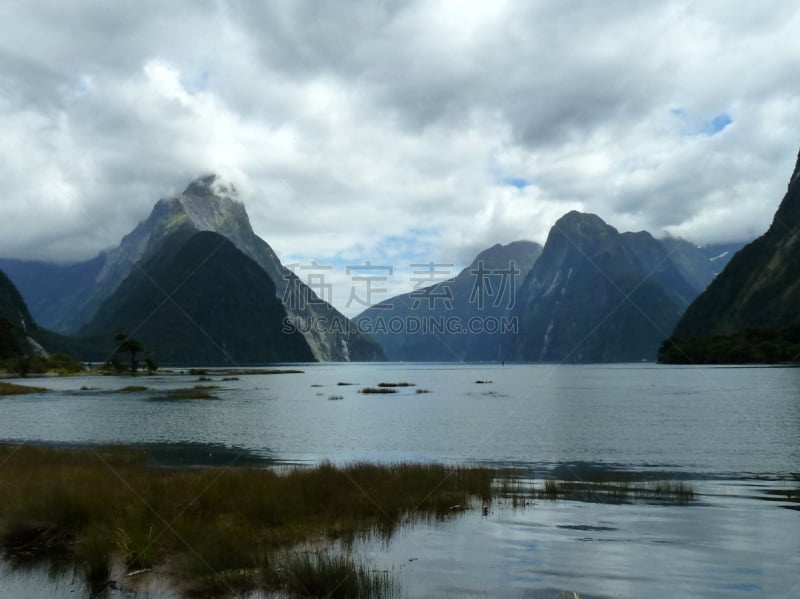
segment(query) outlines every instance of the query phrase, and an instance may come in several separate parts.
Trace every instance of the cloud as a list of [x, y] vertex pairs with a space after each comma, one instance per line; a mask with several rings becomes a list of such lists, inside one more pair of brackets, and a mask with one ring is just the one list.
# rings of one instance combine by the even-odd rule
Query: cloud
[[484, 247], [523, 238], [543, 242], [552, 223], [570, 208], [594, 212], [618, 228], [684, 236], [699, 243], [746, 239], [765, 231], [782, 196], [800, 144], [800, 87], [792, 76], [800, 67], [800, 9], [784, 2], [739, 3], [535, 2], [509, 1], [486, 3], [441, 1], [387, 2], [345, 6], [335, 2], [197, 2], [114, 4], [97, 1], [66, 7], [61, 2], [5, 3], [0, 9], [0, 138], [3, 147], [0, 255], [61, 260], [84, 259], [113, 244], [147, 214], [156, 199], [180, 192], [196, 175], [216, 171], [236, 182], [256, 230], [288, 261], [393, 262], [400, 272], [413, 255], [464, 266]]

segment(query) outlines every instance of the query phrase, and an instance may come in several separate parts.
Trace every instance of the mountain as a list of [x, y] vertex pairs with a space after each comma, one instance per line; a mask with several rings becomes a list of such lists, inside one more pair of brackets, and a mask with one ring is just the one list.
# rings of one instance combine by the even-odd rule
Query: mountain
[[663, 242], [654, 238], [649, 232], [642, 231], [638, 232], [627, 232], [619, 234], [629, 252], [631, 261], [649, 280], [658, 284], [682, 310], [690, 304], [700, 291], [691, 285], [672, 259], [673, 256]]
[[[504, 246], [498, 244], [482, 252], [453, 279], [391, 298], [365, 310], [352, 320], [361, 330], [368, 331], [382, 346], [388, 358], [394, 361], [495, 361], [503, 359], [502, 348], [507, 343], [500, 329], [504, 321], [510, 322], [518, 287], [541, 253], [541, 245], [527, 241], [517, 241]], [[467, 331], [472, 322], [474, 331]]]
[[135, 268], [100, 307], [94, 317], [80, 332], [80, 338], [90, 347], [106, 349], [87, 358], [94, 360], [106, 360], [114, 348], [114, 337], [120, 333], [128, 334], [146, 344], [158, 363], [176, 365], [221, 365], [236, 366], [286, 361], [313, 361], [314, 355], [301, 332], [282, 330], [287, 313], [276, 293], [275, 284], [261, 267], [237, 248], [228, 238], [213, 232], [192, 232], [187, 228], [168, 237], [157, 252]]
[[45, 326], [62, 333], [74, 334], [91, 320], [103, 302], [111, 296], [135, 267], [159, 252], [162, 245], [174, 235], [205, 231], [215, 232], [229, 239], [233, 245], [257, 263], [275, 283], [275, 295], [283, 300], [289, 316], [303, 322], [325, 322], [328, 326], [309, 326], [301, 328], [316, 358], [323, 361], [380, 360], [384, 358], [381, 348], [375, 341], [353, 329], [348, 319], [329, 304], [323, 301], [288, 269], [284, 267], [270, 246], [253, 232], [245, 207], [238, 199], [237, 190], [213, 174], [194, 180], [180, 196], [158, 201], [148, 218], [122, 239], [119, 246], [106, 252], [89, 262], [71, 266], [43, 265], [39, 263], [14, 264], [17, 279], [26, 283], [21, 287], [27, 298], [31, 296], [37, 309], [36, 315]]
[[725, 267], [734, 255], [745, 245], [741, 242], [698, 246], [683, 239], [671, 237], [658, 239], [668, 252], [670, 259], [686, 281], [692, 286], [697, 295], [706, 289], [711, 282]]
[[65, 332], [69, 329], [68, 323], [73, 322], [75, 305], [81, 302], [81, 297], [94, 283], [106, 260], [106, 253], [101, 253], [92, 260], [71, 265], [62, 265], [43, 262], [8, 259], [0, 259], [0, 267], [12, 280], [24, 298], [35, 321], [45, 326]]
[[689, 299], [691, 288], [671, 261], [665, 248], [648, 233], [621, 234], [597, 216], [573, 211], [560, 218], [551, 230], [541, 255], [518, 290], [519, 333], [513, 341], [511, 352], [513, 359], [531, 362], [623, 362], [655, 359], [658, 347], [666, 332], [673, 328]]
[[41, 331], [34, 321], [20, 293], [4, 272], [0, 271], [0, 360], [18, 355], [47, 355], [44, 350], [33, 336], [37, 336]]
[[800, 238], [800, 153], [787, 191], [766, 233], [739, 251], [705, 291], [694, 301], [674, 329], [673, 339], [685, 341], [704, 337], [740, 335], [749, 329], [780, 330], [800, 321]]

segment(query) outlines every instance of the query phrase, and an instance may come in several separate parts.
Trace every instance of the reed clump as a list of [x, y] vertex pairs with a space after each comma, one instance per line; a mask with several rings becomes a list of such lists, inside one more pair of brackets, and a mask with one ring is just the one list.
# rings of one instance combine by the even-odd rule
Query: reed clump
[[397, 389], [384, 387], [364, 387], [359, 392], [363, 394], [393, 394], [398, 392]]
[[388, 573], [370, 571], [347, 555], [333, 555], [323, 552], [305, 553], [291, 555], [285, 562], [283, 577], [283, 587], [293, 595], [301, 597], [323, 597], [333, 599], [368, 598], [377, 598], [392, 597], [398, 594], [399, 588]]
[[694, 491], [690, 485], [684, 482], [666, 481], [637, 481], [633, 480], [611, 481], [559, 480], [547, 479], [537, 491], [539, 499], [569, 499], [587, 501], [597, 501], [620, 502], [634, 500], [645, 500], [681, 503], [687, 503], [694, 499]]
[[[371, 573], [346, 555], [296, 554], [298, 546], [324, 547], [334, 540], [352, 540], [373, 535], [389, 535], [403, 523], [414, 519], [447, 518], [453, 506], [491, 501], [493, 473], [490, 469], [422, 464], [379, 465], [363, 463], [340, 467], [327, 463], [311, 468], [298, 468], [279, 473], [268, 469], [173, 469], [148, 467], [146, 452], [109, 448], [89, 450], [0, 445], [0, 546], [7, 560], [21, 559], [26, 555], [65, 555], [93, 590], [102, 588], [113, 564], [123, 563], [129, 571], [156, 567], [189, 597], [234, 596], [261, 589], [267, 591], [283, 589], [300, 596], [389, 596], [393, 581]], [[324, 582], [345, 575], [356, 594], [332, 594], [337, 587]]]

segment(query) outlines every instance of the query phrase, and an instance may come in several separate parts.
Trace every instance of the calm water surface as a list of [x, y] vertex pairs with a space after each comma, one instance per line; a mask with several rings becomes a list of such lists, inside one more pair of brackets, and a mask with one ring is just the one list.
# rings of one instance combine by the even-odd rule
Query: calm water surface
[[[238, 381], [215, 381], [218, 400], [168, 400], [165, 390], [196, 385], [196, 377], [142, 377], [132, 382], [149, 386], [148, 392], [116, 393], [132, 379], [104, 377], [46, 379], [49, 394], [0, 399], [0, 440], [80, 444], [109, 443], [142, 444], [158, 449], [157, 458], [168, 463], [217, 464], [377, 461], [409, 460], [510, 465], [535, 477], [579, 478], [592, 470], [635, 471], [653, 479], [689, 480], [699, 495], [691, 505], [605, 504], [571, 501], [541, 502], [523, 511], [497, 506], [487, 517], [474, 511], [446, 522], [406, 527], [388, 544], [370, 543], [356, 549], [376, 566], [396, 573], [408, 597], [560, 597], [562, 591], [578, 591], [581, 597], [675, 597], [800, 596], [800, 513], [783, 496], [800, 486], [800, 368], [697, 368], [644, 365], [620, 366], [327, 364], [302, 366], [303, 374], [241, 376]], [[393, 395], [363, 395], [358, 390], [382, 382], [415, 383]], [[5, 573], [6, 588], [33, 588], [31, 579]]]

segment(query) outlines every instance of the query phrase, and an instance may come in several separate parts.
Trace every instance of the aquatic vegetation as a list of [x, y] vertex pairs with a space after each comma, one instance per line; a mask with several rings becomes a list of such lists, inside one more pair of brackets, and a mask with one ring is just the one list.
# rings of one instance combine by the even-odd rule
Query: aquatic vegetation
[[365, 387], [360, 390], [359, 393], [366, 394], [393, 394], [398, 392], [397, 389], [384, 387]]
[[562, 481], [547, 479], [537, 493], [540, 499], [569, 499], [585, 501], [618, 502], [633, 500], [647, 500], [686, 503], [694, 499], [694, 492], [691, 486], [684, 482], [664, 481], [637, 481], [633, 480], [615, 481], [588, 481], [580, 480]]
[[330, 395], [329, 397], [328, 395], [328, 400], [343, 400], [343, 396], [339, 395]]
[[396, 383], [383, 382], [378, 383], [378, 387], [384, 388], [405, 387], [412, 387], [417, 385], [415, 383], [401, 382]]
[[333, 555], [322, 552], [306, 553], [294, 554], [284, 561], [283, 587], [293, 595], [299, 597], [323, 597], [333, 599], [361, 598], [365, 599], [391, 597], [398, 594], [399, 588], [388, 573], [371, 572], [346, 555]]
[[416, 395], [417, 394], [425, 394], [430, 393], [430, 390], [421, 388], [419, 388], [415, 390]]
[[[490, 469], [422, 464], [379, 465], [362, 463], [339, 467], [326, 463], [310, 468], [297, 467], [280, 472], [253, 468], [217, 469], [148, 468], [146, 452], [111, 448], [88, 450], [0, 445], [0, 461], [3, 465], [0, 492], [0, 546], [7, 560], [26, 555], [62, 556], [95, 592], [103, 589], [109, 578], [112, 564], [123, 564], [129, 571], [150, 567], [176, 585], [184, 595], [193, 597], [236, 596], [260, 589], [267, 591], [284, 590], [296, 596], [334, 596], [384, 597], [392, 595], [396, 583], [385, 575], [372, 573], [348, 554], [319, 552], [333, 541], [389, 535], [400, 525], [419, 519], [449, 517], [453, 507], [491, 501], [493, 473]], [[335, 579], [343, 584], [341, 593], [331, 581]], [[311, 547], [311, 554], [299, 549]]]
[[0, 396], [21, 395], [26, 394], [41, 393], [48, 392], [47, 388], [32, 386], [22, 385], [0, 381]]
[[117, 391], [120, 393], [128, 393], [141, 392], [148, 391], [148, 387], [144, 386], [134, 385], [130, 385], [122, 388]]

